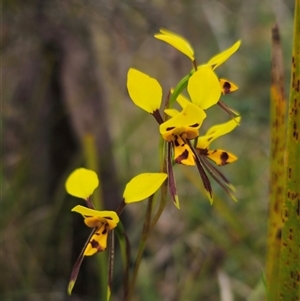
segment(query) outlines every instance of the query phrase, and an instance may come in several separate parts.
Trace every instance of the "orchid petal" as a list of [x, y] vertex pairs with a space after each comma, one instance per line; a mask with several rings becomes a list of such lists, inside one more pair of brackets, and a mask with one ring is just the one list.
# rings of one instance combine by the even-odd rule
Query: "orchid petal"
[[144, 173], [138, 175], [132, 179], [127, 184], [124, 191], [123, 196], [125, 203], [131, 203], [141, 201], [147, 198], [156, 192], [167, 178], [167, 174], [163, 173]]
[[65, 185], [66, 190], [70, 195], [87, 200], [93, 193], [96, 188], [98, 187], [99, 183], [99, 181], [97, 175], [94, 171], [83, 168], [79, 168], [72, 172], [67, 179]]
[[156, 79], [152, 78], [146, 74], [135, 69], [130, 68], [127, 75], [127, 87], [129, 95], [133, 102], [139, 107], [147, 112], [151, 114], [160, 108], [162, 97], [162, 89], [160, 85]]
[[184, 38], [181, 36], [170, 31], [164, 29], [160, 29], [160, 33], [155, 34], [154, 37], [165, 42], [169, 44], [188, 57], [193, 61], [194, 61], [194, 51], [192, 47], [188, 41]]
[[206, 65], [203, 65], [190, 77], [187, 88], [189, 94], [192, 100], [192, 102], [204, 110], [214, 105], [219, 101], [221, 94], [221, 89], [219, 81], [216, 75], [212, 70], [210, 66]]
[[239, 89], [238, 88], [235, 84], [231, 82], [226, 79], [219, 79], [219, 80], [221, 87], [222, 93], [223, 95], [235, 92], [235, 91]]
[[84, 256], [91, 256], [98, 252], [100, 252], [104, 251], [107, 247], [107, 243], [108, 229], [106, 228], [107, 226], [106, 224], [102, 224], [95, 232], [92, 236], [89, 242], [84, 251]]
[[174, 160], [177, 164], [181, 164], [190, 166], [194, 166], [195, 164], [195, 157], [190, 147], [180, 136], [176, 136], [174, 141], [171, 143], [173, 143], [174, 155]]
[[233, 162], [237, 160], [237, 157], [231, 153], [223, 150], [222, 149], [218, 149], [216, 150], [208, 150], [207, 154], [206, 156], [213, 161], [219, 166], [222, 166]]
[[181, 112], [165, 122], [160, 125], [160, 132], [163, 137], [166, 141], [170, 142], [174, 140], [174, 135], [179, 135], [185, 133], [186, 139], [195, 139], [198, 135], [198, 131], [202, 123], [206, 116], [206, 113], [202, 109], [191, 103], [189, 103]]
[[119, 222], [119, 218], [116, 212], [114, 211], [100, 211], [88, 208], [83, 206], [78, 205], [71, 209], [73, 210], [70, 211], [79, 213], [84, 217], [96, 217], [107, 220], [108, 224], [110, 222], [112, 222], [116, 224]]
[[217, 125], [211, 127], [204, 136], [202, 136], [198, 137], [196, 149], [207, 149], [210, 143], [216, 139], [217, 138], [230, 132], [238, 126], [241, 119], [241, 117], [240, 116], [225, 123], [224, 123]]
[[241, 44], [241, 42], [240, 40], [227, 49], [218, 54], [209, 60], [207, 64], [209, 65], [213, 65], [213, 70], [222, 64], [227, 60], [228, 60], [231, 55], [232, 55], [237, 51]]
[[174, 109], [165, 109], [164, 111], [166, 115], [170, 116], [168, 117], [173, 117], [180, 113], [178, 110]]
[[178, 94], [177, 101], [182, 108], [184, 108], [189, 104], [192, 102], [190, 101], [185, 97], [181, 94], [179, 96]]

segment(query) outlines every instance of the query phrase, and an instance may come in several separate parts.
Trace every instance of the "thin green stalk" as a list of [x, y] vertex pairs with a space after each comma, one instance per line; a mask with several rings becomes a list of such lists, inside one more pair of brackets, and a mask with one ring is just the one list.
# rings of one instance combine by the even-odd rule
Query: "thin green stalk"
[[285, 191], [285, 196], [282, 213], [283, 225], [281, 239], [281, 244], [279, 266], [279, 287], [278, 292], [279, 300], [300, 300], [300, 235], [299, 231], [300, 227], [300, 0], [295, 0], [294, 30], [291, 80], [289, 102], [288, 124], [287, 135], [286, 160]]

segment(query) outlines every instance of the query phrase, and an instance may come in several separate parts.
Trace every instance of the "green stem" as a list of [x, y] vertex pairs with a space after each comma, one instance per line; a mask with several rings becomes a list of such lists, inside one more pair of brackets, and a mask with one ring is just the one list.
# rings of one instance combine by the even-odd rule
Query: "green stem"
[[157, 211], [152, 220], [150, 227], [150, 231], [152, 231], [152, 230], [156, 224], [162, 213], [166, 205], [167, 195], [168, 185], [168, 181], [165, 181], [162, 186], [161, 189], [161, 197], [159, 207]]

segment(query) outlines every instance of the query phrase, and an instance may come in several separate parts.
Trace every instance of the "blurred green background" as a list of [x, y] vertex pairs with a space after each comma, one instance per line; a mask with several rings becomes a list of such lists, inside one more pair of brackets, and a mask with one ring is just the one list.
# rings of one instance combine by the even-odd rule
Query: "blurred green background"
[[[265, 264], [267, 220], [268, 216], [269, 148], [269, 106], [271, 27], [278, 21], [281, 33], [286, 76], [286, 91], [288, 87], [291, 56], [293, 1], [183, 0], [86, 1], [4, 0], [2, 6], [2, 111], [1, 240], [1, 294], [5, 301], [26, 300], [99, 300], [99, 266], [95, 257], [85, 259], [72, 296], [68, 298], [66, 291], [71, 269], [90, 231], [84, 226], [81, 217], [71, 213], [70, 209], [82, 201], [65, 195], [64, 180], [75, 167], [95, 165], [101, 181], [106, 209], [117, 209], [125, 184], [135, 175], [141, 172], [156, 172], [159, 167], [158, 142], [159, 136], [157, 124], [152, 117], [133, 105], [127, 94], [126, 79], [128, 68], [134, 67], [158, 79], [164, 89], [164, 94], [192, 69], [190, 61], [171, 47], [152, 37], [161, 28], [166, 28], [184, 36], [194, 47], [198, 65], [241, 39], [242, 45], [238, 52], [217, 70], [217, 74], [234, 82], [240, 87], [238, 91], [222, 98], [228, 105], [242, 114], [241, 126], [229, 135], [212, 143], [212, 148], [223, 148], [236, 154], [240, 160], [221, 169], [235, 186], [238, 202], [234, 203], [217, 185], [212, 185], [216, 196], [212, 207], [198, 188], [201, 184], [196, 168], [176, 166], [175, 171], [182, 210], [177, 210], [170, 200], [154, 231], [149, 238], [145, 256], [141, 266], [134, 300], [192, 301], [197, 300], [264, 300], [264, 289], [261, 282]], [[147, 203], [140, 203], [125, 209], [124, 222], [135, 254]], [[227, 121], [229, 117], [218, 108], [211, 108], [203, 126], [202, 135], [210, 125]], [[122, 271], [117, 257], [112, 300], [122, 300]]]

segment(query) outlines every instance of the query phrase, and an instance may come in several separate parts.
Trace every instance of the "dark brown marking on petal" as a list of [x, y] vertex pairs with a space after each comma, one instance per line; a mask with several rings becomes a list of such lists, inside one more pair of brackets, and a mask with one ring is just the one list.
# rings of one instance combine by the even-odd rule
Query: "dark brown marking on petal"
[[169, 127], [165, 130], [168, 131], [173, 130], [175, 127]]
[[102, 232], [102, 234], [106, 234], [108, 229], [107, 228], [107, 224]]
[[229, 157], [228, 153], [226, 152], [222, 152], [221, 156], [220, 157], [221, 161], [221, 165], [226, 165], [228, 162], [227, 161]]
[[182, 154], [175, 159], [175, 161], [177, 164], [181, 164], [182, 160], [183, 160], [187, 159], [189, 155], [189, 151], [187, 150], [185, 150]]
[[175, 140], [174, 138], [174, 143], [176, 147], [180, 146], [180, 143], [178, 141], [178, 137], [179, 136], [175, 135], [174, 136]]
[[92, 247], [93, 248], [94, 248], [98, 249], [99, 243], [95, 240], [91, 240], [90, 243]]
[[199, 125], [200, 124], [196, 123], [194, 124], [189, 126], [189, 127], [193, 127], [197, 128]]
[[224, 94], [228, 94], [231, 93], [231, 85], [227, 80], [223, 85], [223, 90]]
[[113, 220], [113, 218], [111, 217], [103, 217], [108, 220]]
[[102, 248], [102, 247], [97, 241], [93, 240], [91, 240], [90, 243], [92, 247], [92, 248], [97, 249], [97, 252], [100, 252], [104, 250], [104, 248]]

